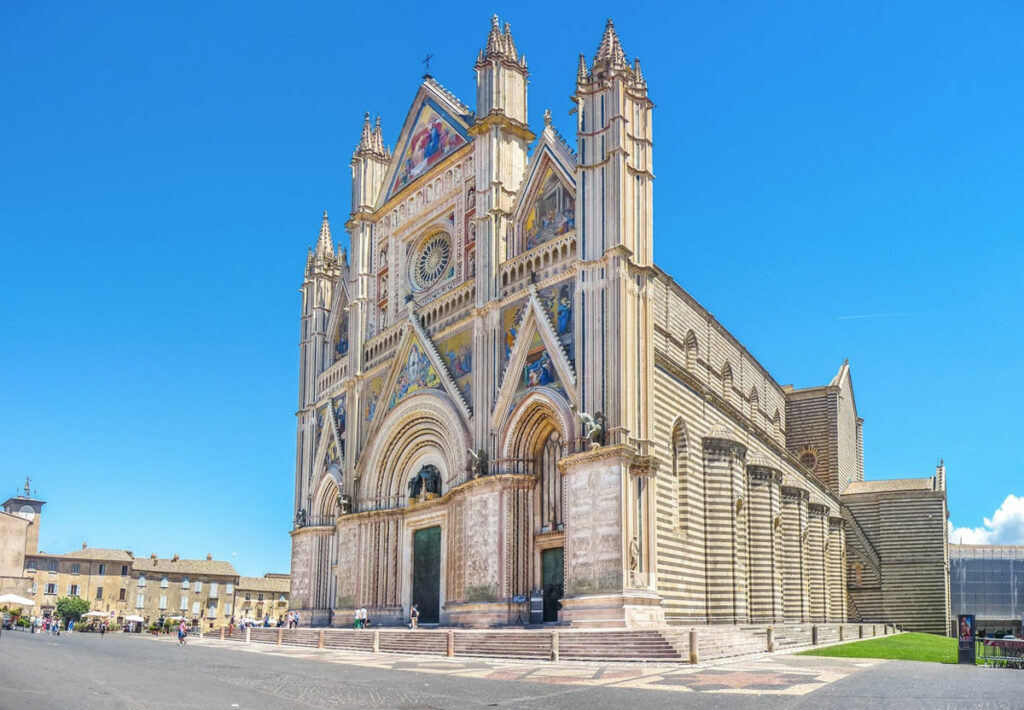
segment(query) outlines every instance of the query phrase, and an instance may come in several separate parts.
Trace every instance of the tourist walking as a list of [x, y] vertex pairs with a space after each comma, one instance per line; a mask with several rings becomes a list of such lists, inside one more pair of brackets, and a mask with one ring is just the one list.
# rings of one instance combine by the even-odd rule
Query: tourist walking
[[186, 620], [182, 619], [179, 625], [178, 632], [178, 638], [179, 646], [185, 645], [186, 641], [187, 626], [185, 621]]

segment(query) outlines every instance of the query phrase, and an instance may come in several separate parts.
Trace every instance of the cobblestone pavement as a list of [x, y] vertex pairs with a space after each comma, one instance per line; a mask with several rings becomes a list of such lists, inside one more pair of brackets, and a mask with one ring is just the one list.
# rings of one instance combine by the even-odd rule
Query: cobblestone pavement
[[883, 708], [1020, 708], [1024, 673], [937, 664], [772, 655], [710, 666], [654, 664], [548, 663], [395, 655], [281, 647], [204, 639], [179, 648], [175, 639], [143, 636], [77, 634], [58, 637], [5, 632], [0, 640], [0, 709], [150, 710], [204, 708], [259, 710], [302, 708], [402, 708], [412, 710], [439, 708], [581, 708], [603, 710], [662, 708], [842, 708], [848, 710]]

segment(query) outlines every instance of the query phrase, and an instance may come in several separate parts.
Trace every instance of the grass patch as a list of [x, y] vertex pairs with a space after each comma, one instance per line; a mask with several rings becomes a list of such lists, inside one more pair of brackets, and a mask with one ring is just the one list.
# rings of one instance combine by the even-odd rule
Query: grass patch
[[805, 651], [800, 655], [808, 655], [832, 657], [867, 658], [938, 662], [955, 664], [957, 660], [957, 639], [925, 633], [904, 633], [891, 636], [876, 638]]

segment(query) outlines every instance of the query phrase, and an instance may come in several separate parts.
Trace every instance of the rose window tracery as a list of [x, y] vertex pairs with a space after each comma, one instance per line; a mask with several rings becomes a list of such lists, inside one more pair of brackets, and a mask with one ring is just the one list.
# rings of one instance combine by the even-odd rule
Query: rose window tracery
[[443, 278], [451, 265], [452, 257], [452, 244], [450, 236], [444, 232], [439, 232], [432, 235], [421, 244], [415, 253], [411, 262], [411, 279], [415, 288], [420, 291], [432, 286]]

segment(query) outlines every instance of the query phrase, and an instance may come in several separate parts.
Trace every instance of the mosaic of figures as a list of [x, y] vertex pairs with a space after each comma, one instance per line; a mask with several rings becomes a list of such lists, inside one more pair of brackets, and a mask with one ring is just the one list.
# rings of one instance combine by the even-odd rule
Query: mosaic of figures
[[348, 313], [344, 312], [340, 319], [338, 328], [333, 339], [333, 346], [337, 358], [347, 354], [349, 346], [349, 322]]
[[534, 388], [543, 386], [554, 390], [568, 401], [564, 387], [555, 369], [555, 365], [539, 333], [534, 332], [513, 400], [512, 408]]
[[332, 406], [334, 410], [336, 426], [339, 434], [343, 435], [346, 430], [347, 403], [346, 399], [346, 395], [340, 395], [332, 400]]
[[391, 189], [391, 195], [400, 190], [468, 141], [461, 129], [454, 126], [442, 117], [443, 113], [433, 101], [428, 99], [422, 106], [417, 117], [404, 152], [401, 157]]
[[399, 373], [388, 404], [389, 410], [408, 396], [420, 390], [441, 388], [441, 380], [425, 352], [421, 348], [415, 341], [410, 348], [405, 365]]
[[540, 191], [527, 212], [523, 233], [524, 249], [528, 250], [574, 229], [575, 205], [574, 196], [556, 176], [550, 166], [545, 173]]
[[569, 282], [555, 285], [543, 290], [538, 293], [542, 305], [547, 314], [561, 344], [570, 362], [574, 362], [573, 333], [573, 282]]
[[473, 346], [472, 329], [466, 329], [438, 343], [438, 349], [464, 399], [468, 403], [472, 403], [472, 380]]
[[373, 421], [376, 414], [380, 397], [384, 384], [385, 379], [383, 375], [379, 375], [368, 383], [365, 391], [364, 420], [368, 423]]

